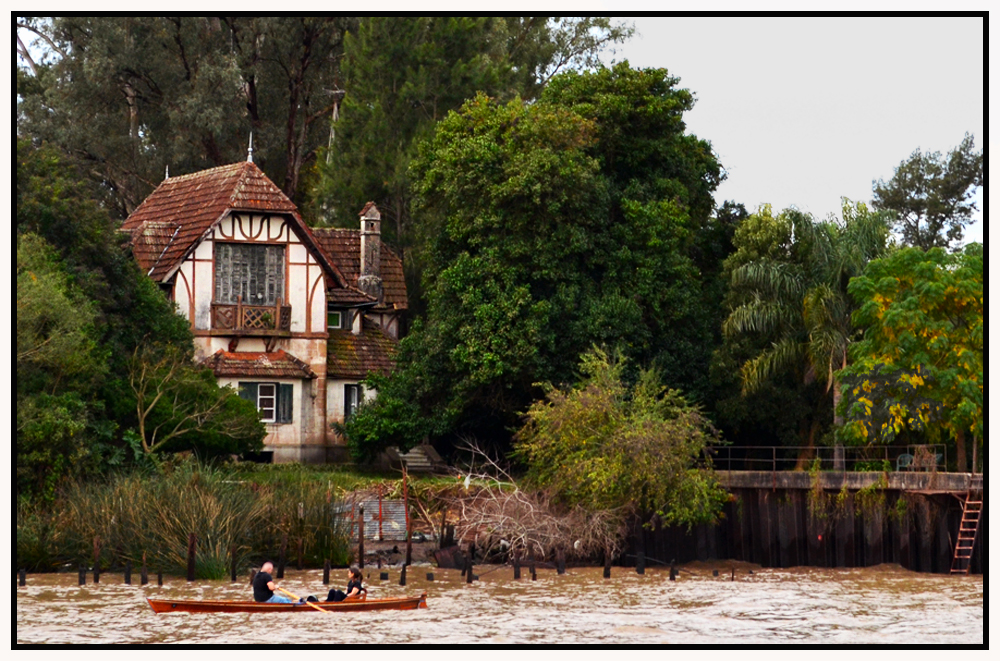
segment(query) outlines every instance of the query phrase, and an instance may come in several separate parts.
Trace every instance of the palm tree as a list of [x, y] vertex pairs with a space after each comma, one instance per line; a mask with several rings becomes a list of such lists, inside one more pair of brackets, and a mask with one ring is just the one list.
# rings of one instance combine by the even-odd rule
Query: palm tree
[[[785, 210], [772, 221], [788, 227], [786, 245], [764, 250], [757, 246], [755, 258], [732, 269], [731, 284], [736, 303], [722, 327], [727, 339], [750, 334], [770, 339], [769, 345], [741, 366], [743, 393], [754, 392], [771, 379], [788, 370], [798, 370], [807, 384], [821, 376], [826, 377], [826, 393], [833, 391], [834, 424], [843, 423], [837, 411], [840, 393], [836, 372], [847, 365], [848, 347], [854, 337], [851, 321], [853, 303], [847, 292], [848, 281], [863, 271], [867, 263], [885, 253], [888, 244], [889, 224], [884, 214], [870, 211], [864, 203], [855, 203], [843, 198], [843, 220], [830, 219], [817, 224], [810, 215], [793, 209]], [[770, 208], [763, 208], [757, 212], [770, 215]]]

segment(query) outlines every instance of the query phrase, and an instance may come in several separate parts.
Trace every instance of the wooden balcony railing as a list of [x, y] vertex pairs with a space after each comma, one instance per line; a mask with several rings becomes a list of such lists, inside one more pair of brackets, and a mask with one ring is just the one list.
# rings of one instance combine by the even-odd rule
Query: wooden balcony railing
[[290, 332], [291, 312], [291, 306], [282, 304], [280, 297], [274, 306], [244, 305], [241, 300], [235, 304], [229, 304], [211, 303], [211, 318], [212, 330], [224, 330], [252, 334], [266, 334], [270, 332]]

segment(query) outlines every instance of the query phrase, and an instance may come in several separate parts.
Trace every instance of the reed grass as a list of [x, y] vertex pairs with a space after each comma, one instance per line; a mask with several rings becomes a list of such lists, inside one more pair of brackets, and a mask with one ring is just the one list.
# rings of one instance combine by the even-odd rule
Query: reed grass
[[53, 503], [19, 501], [17, 512], [17, 566], [40, 572], [78, 565], [93, 566], [95, 538], [100, 546], [97, 561], [102, 568], [120, 567], [127, 561], [138, 567], [145, 557], [148, 568], [171, 574], [186, 574], [189, 533], [196, 534], [195, 578], [220, 579], [228, 576], [234, 550], [239, 573], [265, 559], [277, 559], [283, 537], [288, 539], [288, 563], [296, 561], [298, 539], [303, 541], [305, 566], [318, 567], [327, 559], [336, 565], [350, 562], [351, 542], [340, 515], [342, 491], [329, 480], [305, 479], [308, 473], [300, 471], [298, 478], [259, 482], [243, 472], [209, 467], [192, 461], [155, 475], [118, 475], [101, 484], [71, 484], [63, 489]]

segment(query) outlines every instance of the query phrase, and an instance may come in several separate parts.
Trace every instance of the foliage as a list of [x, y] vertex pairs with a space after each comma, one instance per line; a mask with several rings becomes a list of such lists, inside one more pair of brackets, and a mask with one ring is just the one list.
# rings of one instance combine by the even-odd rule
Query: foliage
[[984, 156], [982, 151], [975, 152], [973, 136], [966, 134], [962, 142], [946, 155], [936, 152], [923, 153], [918, 149], [895, 169], [893, 177], [887, 182], [880, 179], [873, 183], [873, 204], [876, 209], [893, 212], [896, 217], [895, 229], [901, 234], [903, 244], [927, 250], [931, 248], [953, 246], [962, 239], [964, 227], [972, 222], [972, 213], [978, 209], [973, 198], [975, 190], [983, 185], [983, 172]]
[[144, 346], [136, 349], [129, 365], [128, 382], [135, 401], [138, 439], [145, 455], [165, 451], [195, 450], [206, 457], [222, 454], [237, 454], [262, 450], [266, 429], [260, 421], [254, 403], [243, 400], [230, 386], [220, 387], [211, 371], [192, 364], [189, 353], [171, 348], [156, 348]]
[[19, 75], [18, 132], [55, 143], [87, 165], [86, 173], [107, 188], [109, 205], [121, 216], [127, 215], [147, 196], [169, 166], [177, 175], [245, 159], [249, 132], [253, 131], [255, 160], [288, 195], [296, 197], [302, 170], [327, 141], [334, 100], [329, 91], [337, 88], [344, 33], [356, 25], [357, 19], [340, 16], [310, 17], [197, 17], [189, 16], [73, 17], [19, 18], [17, 27], [40, 38], [37, 45], [44, 53], [44, 61], [32, 64], [34, 75]]
[[679, 392], [662, 386], [656, 372], [641, 369], [638, 381], [630, 387], [623, 381], [624, 363], [595, 348], [581, 359], [582, 383], [565, 391], [547, 385], [546, 399], [533, 403], [525, 415], [525, 424], [516, 435], [516, 454], [528, 467], [528, 481], [550, 491], [566, 506], [581, 506], [590, 512], [627, 507], [637, 512], [655, 510], [666, 522], [688, 524], [715, 519], [726, 496], [709, 469], [695, 467], [714, 432], [697, 408], [688, 405]]
[[50, 503], [20, 499], [18, 503], [17, 566], [35, 570], [52, 570], [68, 562], [91, 566], [95, 538], [100, 549], [100, 567], [119, 567], [129, 560], [138, 567], [144, 559], [151, 570], [182, 575], [186, 570], [189, 533], [196, 534], [196, 577], [218, 579], [228, 576], [232, 549], [236, 549], [239, 572], [265, 559], [276, 559], [284, 535], [293, 551], [302, 539], [307, 563], [316, 568], [327, 558], [336, 564], [347, 564], [350, 558], [350, 539], [340, 514], [343, 499], [323, 482], [303, 482], [296, 488], [281, 488], [241, 478], [240, 473], [191, 461], [166, 461], [159, 472], [113, 476], [109, 481], [65, 484], [58, 499]]
[[983, 400], [984, 374], [983, 268], [985, 252], [981, 244], [971, 244], [963, 253], [949, 256], [940, 247], [926, 251], [908, 247], [870, 264], [864, 274], [851, 282], [849, 290], [859, 305], [853, 321], [865, 330], [863, 339], [851, 350], [854, 364], [843, 373], [854, 378], [844, 394], [848, 397], [847, 413], [851, 422], [843, 436], [858, 442], [888, 441], [907, 427], [957, 439], [960, 471], [965, 469], [964, 433], [971, 432], [977, 439], [984, 436]]
[[[633, 70], [625, 64], [591, 74], [568, 73], [555, 77], [537, 103], [496, 103], [481, 95], [441, 121], [433, 138], [424, 143], [412, 169], [420, 231], [418, 258], [424, 270], [427, 314], [402, 343], [397, 372], [377, 390], [392, 401], [362, 409], [346, 427], [349, 441], [372, 452], [396, 443], [405, 449], [429, 435], [435, 440], [468, 432], [502, 447], [508, 430], [517, 424], [517, 413], [540, 394], [535, 383], [570, 381], [579, 355], [595, 342], [619, 348], [637, 364], [656, 364], [668, 377], [684, 386], [708, 382], [703, 366], [712, 347], [713, 313], [706, 310], [700, 274], [692, 258], [696, 230], [710, 221], [711, 194], [720, 172], [707, 144], [684, 134], [680, 114], [691, 105], [691, 95], [663, 70]], [[622, 122], [632, 125], [631, 133], [612, 128]], [[390, 420], [375, 421], [383, 413], [395, 414]], [[631, 151], [635, 157], [612, 158]]]
[[[737, 229], [734, 242], [738, 250], [726, 262], [731, 278], [730, 312], [723, 326], [730, 357], [745, 356], [740, 369], [744, 393], [752, 393], [766, 385], [787, 383], [788, 374], [806, 385], [821, 379], [827, 393], [832, 391], [834, 411], [841, 392], [835, 375], [847, 362], [849, 344], [855, 339], [851, 322], [852, 302], [847, 293], [847, 282], [860, 273], [868, 261], [883, 254], [887, 250], [888, 228], [884, 214], [870, 211], [863, 203], [854, 203], [844, 198], [842, 222], [832, 219], [817, 224], [810, 215], [791, 209], [774, 216], [766, 204]], [[809, 439], [811, 445], [820, 418], [814, 414]], [[800, 388], [797, 399], [808, 392]], [[812, 404], [819, 410], [823, 402]]]

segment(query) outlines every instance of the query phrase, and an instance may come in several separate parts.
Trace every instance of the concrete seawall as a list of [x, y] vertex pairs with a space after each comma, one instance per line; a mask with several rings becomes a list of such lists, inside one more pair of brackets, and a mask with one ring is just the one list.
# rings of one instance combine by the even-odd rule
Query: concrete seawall
[[[660, 563], [734, 559], [771, 567], [813, 566], [822, 567], [856, 567], [892, 563], [920, 572], [949, 573], [965, 496], [970, 484], [969, 474], [920, 472], [860, 473], [838, 472], [722, 472], [717, 476], [733, 497], [724, 507], [723, 519], [716, 525], [695, 526], [690, 530], [677, 526], [660, 527], [656, 517], [625, 553], [631, 562], [640, 548], [651, 562]], [[973, 573], [985, 573], [987, 515], [984, 509], [970, 567]]]

